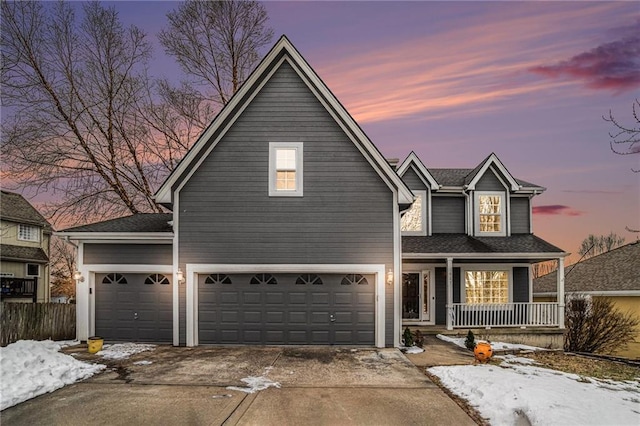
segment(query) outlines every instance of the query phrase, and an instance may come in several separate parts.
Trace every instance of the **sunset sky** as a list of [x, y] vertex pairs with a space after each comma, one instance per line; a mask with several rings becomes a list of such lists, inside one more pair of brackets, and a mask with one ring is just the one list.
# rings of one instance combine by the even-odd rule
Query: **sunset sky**
[[[621, 122], [632, 125], [632, 103], [640, 94], [640, 3], [631, 2], [265, 2], [276, 39], [285, 33], [385, 156], [404, 159], [413, 149], [428, 167], [472, 168], [494, 151], [514, 176], [549, 188], [543, 195], [534, 198], [534, 233], [570, 252], [576, 252], [581, 240], [590, 233], [603, 234], [613, 231], [632, 241], [638, 236], [625, 231], [625, 226], [640, 230], [640, 174], [630, 170], [640, 168], [640, 155], [620, 156], [611, 152], [608, 133], [615, 129], [601, 118], [611, 110]], [[153, 69], [157, 76], [175, 76], [180, 70], [163, 52], [155, 36], [166, 23], [165, 13], [178, 5], [172, 2], [112, 2], [124, 23], [137, 25], [147, 32], [156, 47]]]

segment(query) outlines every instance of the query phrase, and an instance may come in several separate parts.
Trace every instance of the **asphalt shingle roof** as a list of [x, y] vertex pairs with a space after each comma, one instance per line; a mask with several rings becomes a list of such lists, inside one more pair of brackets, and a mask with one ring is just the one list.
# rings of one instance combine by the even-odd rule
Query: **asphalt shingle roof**
[[128, 216], [76, 227], [66, 229], [59, 232], [94, 232], [107, 233], [111, 232], [115, 233], [126, 232], [172, 232], [172, 227], [167, 223], [173, 219], [171, 213], [141, 213]]
[[37, 263], [46, 263], [50, 260], [43, 249], [38, 247], [29, 247], [0, 244], [0, 257], [4, 260], [8, 260], [29, 261]]
[[[468, 183], [471, 179], [467, 179], [475, 174], [476, 169], [470, 169], [466, 168], [462, 169], [456, 168], [429, 168], [427, 169], [439, 184], [445, 186], [456, 186], [461, 187]], [[514, 177], [517, 183], [525, 187], [538, 187], [540, 186]]]
[[[640, 240], [632, 243], [616, 248], [610, 251], [587, 259], [573, 266], [566, 266], [565, 271], [565, 293], [580, 292], [632, 291], [640, 291]], [[556, 285], [556, 273], [553, 272], [533, 280], [534, 293], [555, 293], [557, 289]]]
[[16, 222], [41, 226], [50, 232], [51, 228], [51, 225], [22, 195], [3, 190], [0, 193], [0, 216], [2, 219]]
[[403, 253], [461, 253], [480, 254], [503, 253], [539, 253], [560, 254], [564, 251], [532, 234], [518, 234], [507, 237], [475, 237], [464, 234], [435, 234], [431, 236], [402, 236], [402, 247]]

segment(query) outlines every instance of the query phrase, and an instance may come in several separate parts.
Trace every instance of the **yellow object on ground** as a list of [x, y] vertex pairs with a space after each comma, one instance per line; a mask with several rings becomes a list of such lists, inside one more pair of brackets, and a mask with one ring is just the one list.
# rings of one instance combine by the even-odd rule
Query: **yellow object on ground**
[[476, 345], [474, 349], [474, 353], [476, 360], [482, 363], [488, 363], [491, 358], [493, 354], [491, 345], [489, 343], [481, 342]]
[[88, 344], [88, 352], [92, 354], [99, 352], [102, 348], [104, 341], [104, 339], [100, 337], [90, 337], [87, 342]]

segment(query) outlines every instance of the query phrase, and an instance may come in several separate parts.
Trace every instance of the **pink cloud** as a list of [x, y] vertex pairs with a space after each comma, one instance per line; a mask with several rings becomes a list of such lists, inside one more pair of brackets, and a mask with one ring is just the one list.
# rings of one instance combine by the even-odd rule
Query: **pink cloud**
[[603, 44], [587, 52], [583, 52], [567, 60], [551, 65], [543, 65], [530, 68], [530, 71], [548, 78], [555, 79], [565, 76], [579, 80], [587, 87], [594, 89], [610, 90], [615, 92], [640, 87], [640, 19], [631, 29], [630, 34], [612, 42]]
[[575, 210], [568, 206], [562, 205], [544, 205], [542, 206], [536, 206], [532, 208], [533, 214], [546, 215], [557, 215], [576, 216], [580, 216], [584, 214], [582, 211]]

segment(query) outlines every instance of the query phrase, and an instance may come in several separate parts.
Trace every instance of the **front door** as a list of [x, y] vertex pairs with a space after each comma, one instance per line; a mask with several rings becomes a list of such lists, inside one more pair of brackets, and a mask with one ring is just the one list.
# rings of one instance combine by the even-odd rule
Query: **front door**
[[435, 297], [430, 270], [425, 270], [420, 272], [403, 273], [402, 288], [402, 316], [403, 320], [412, 321], [433, 322], [433, 318]]

